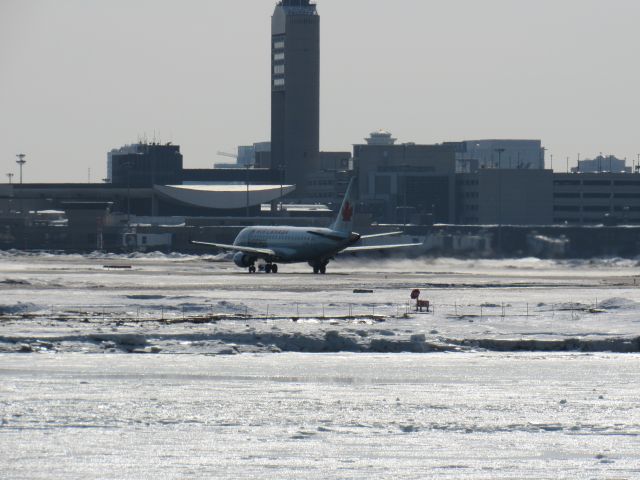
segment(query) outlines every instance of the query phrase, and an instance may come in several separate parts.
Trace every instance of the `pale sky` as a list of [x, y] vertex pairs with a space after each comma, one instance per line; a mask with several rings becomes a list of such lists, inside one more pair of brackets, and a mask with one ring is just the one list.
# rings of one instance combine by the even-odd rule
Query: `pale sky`
[[[539, 138], [554, 156], [554, 169], [564, 171], [567, 157], [592, 157], [601, 152], [632, 160], [640, 150], [640, 0], [317, 0], [321, 21], [321, 149], [348, 150], [375, 129], [388, 129], [402, 142], [430, 143], [481, 138]], [[276, 0], [0, 0], [0, 182], [7, 182], [6, 172], [18, 172], [14, 154], [27, 153], [24, 182], [86, 182], [90, 167], [93, 182], [106, 176], [106, 151], [144, 137], [180, 144], [187, 168], [206, 168], [227, 160], [216, 156], [216, 150], [235, 151], [236, 146], [270, 139], [270, 18]]]

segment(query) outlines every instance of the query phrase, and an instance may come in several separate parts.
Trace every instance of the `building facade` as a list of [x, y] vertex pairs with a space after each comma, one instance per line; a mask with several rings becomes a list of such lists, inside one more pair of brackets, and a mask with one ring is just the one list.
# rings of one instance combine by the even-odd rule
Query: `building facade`
[[361, 203], [361, 211], [371, 214], [372, 218], [378, 222], [391, 223], [453, 223], [455, 219], [455, 149], [450, 145], [418, 145], [411, 143], [397, 144], [387, 131], [382, 139], [378, 132], [374, 132], [365, 144], [354, 145], [353, 161], [355, 174], [358, 180], [359, 199]]
[[554, 173], [549, 170], [482, 169], [475, 173], [457, 175], [456, 187], [457, 195], [457, 223], [469, 225], [612, 225], [616, 224], [633, 225], [640, 224], [640, 175], [627, 173]]
[[126, 185], [138, 187], [149, 187], [156, 185], [176, 184], [181, 182], [181, 175], [183, 168], [183, 159], [179, 145], [151, 143], [138, 143], [111, 150], [108, 154], [107, 161], [107, 182], [117, 185]]
[[468, 225], [551, 225], [553, 218], [553, 203], [552, 194], [553, 172], [548, 170], [486, 169], [482, 169], [474, 173], [458, 174], [456, 181], [457, 203], [457, 223]]
[[598, 224], [640, 224], [640, 175], [627, 173], [584, 173], [576, 174], [556, 173], [553, 179], [553, 224], [587, 225]]
[[271, 163], [274, 168], [283, 168], [286, 182], [298, 185], [298, 194], [304, 194], [307, 174], [319, 170], [319, 125], [320, 115], [319, 108], [320, 86], [320, 19], [315, 5], [308, 0], [281, 0], [276, 6], [272, 19], [271, 58], [271, 90], [272, 94], [271, 117]]

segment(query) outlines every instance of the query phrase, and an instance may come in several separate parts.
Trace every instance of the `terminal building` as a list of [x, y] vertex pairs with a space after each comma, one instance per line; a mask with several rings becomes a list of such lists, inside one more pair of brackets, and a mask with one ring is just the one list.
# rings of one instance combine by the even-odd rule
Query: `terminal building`
[[107, 157], [107, 176], [105, 183], [41, 184], [11, 184], [4, 187], [0, 196], [0, 211], [20, 211], [65, 210], [65, 204], [83, 202], [109, 202], [111, 212], [148, 217], [155, 216], [237, 216], [256, 215], [260, 212], [262, 204], [273, 202], [295, 190], [294, 186], [279, 182], [277, 172], [270, 169], [244, 168], [226, 169], [185, 169], [179, 145], [150, 143], [138, 143], [111, 150]]

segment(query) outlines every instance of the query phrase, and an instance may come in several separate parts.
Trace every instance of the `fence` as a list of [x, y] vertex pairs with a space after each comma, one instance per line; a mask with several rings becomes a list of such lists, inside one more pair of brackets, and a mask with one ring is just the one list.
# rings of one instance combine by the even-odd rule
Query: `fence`
[[436, 318], [463, 319], [485, 319], [523, 317], [553, 318], [557, 317], [576, 319], [582, 314], [593, 314], [605, 312], [599, 306], [597, 300], [591, 304], [570, 302], [550, 304], [531, 304], [524, 302], [468, 304], [461, 303], [445, 304], [431, 303], [429, 312], [417, 312], [413, 301], [402, 303], [346, 303], [312, 304], [308, 303], [238, 304], [198, 304], [190, 303], [174, 305], [52, 305], [48, 309], [27, 313], [18, 313], [10, 316], [46, 318], [62, 321], [69, 320], [96, 321], [109, 320], [134, 321], [209, 321], [218, 319], [231, 320], [264, 319], [365, 319], [381, 320], [387, 318], [406, 318], [430, 315]]

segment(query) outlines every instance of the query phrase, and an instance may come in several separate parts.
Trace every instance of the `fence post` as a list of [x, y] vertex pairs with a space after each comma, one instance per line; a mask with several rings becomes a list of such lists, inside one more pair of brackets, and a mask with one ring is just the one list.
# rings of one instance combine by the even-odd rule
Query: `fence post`
[[528, 318], [529, 314], [529, 305], [527, 302], [526, 307], [526, 315]]
[[458, 316], [457, 305], [457, 301], [454, 302], [455, 316]]
[[483, 307], [484, 306], [480, 305], [480, 318], [482, 321], [483, 317]]

